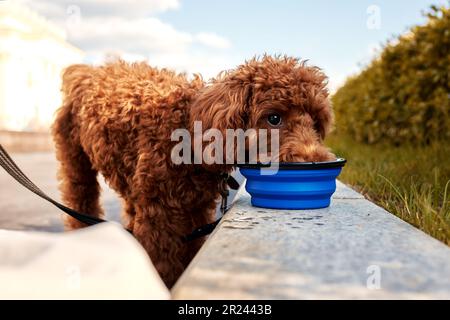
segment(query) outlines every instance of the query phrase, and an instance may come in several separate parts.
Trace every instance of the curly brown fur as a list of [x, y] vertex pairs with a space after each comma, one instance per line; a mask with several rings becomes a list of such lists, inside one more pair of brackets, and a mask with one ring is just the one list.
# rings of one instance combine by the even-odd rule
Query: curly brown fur
[[[98, 67], [75, 65], [66, 69], [63, 75], [63, 105], [59, 110], [52, 129], [60, 164], [59, 179], [64, 202], [74, 209], [100, 218], [104, 214], [99, 203], [100, 189], [96, 174], [101, 173], [107, 182], [125, 200], [124, 215], [128, 227], [147, 251], [165, 283], [171, 287], [205, 240], [203, 239], [184, 244], [180, 238], [199, 226], [213, 221], [220, 180], [218, 172], [231, 170], [232, 166], [196, 165], [175, 165], [171, 160], [171, 151], [176, 142], [171, 141], [171, 134], [175, 129], [186, 128], [192, 132], [195, 119], [203, 122], [203, 129], [217, 128], [223, 132], [227, 129], [268, 128], [267, 115], [277, 111], [284, 118], [280, 126], [280, 161], [323, 161], [335, 158], [321, 143], [331, 123], [332, 116], [325, 85], [326, 78], [317, 67], [309, 67], [293, 58], [265, 56], [261, 59], [253, 59], [233, 70], [224, 73], [207, 85], [198, 76], [190, 81], [184, 76], [165, 69], [160, 70], [143, 63], [133, 64], [117, 61]], [[68, 229], [83, 227], [81, 223], [69, 217], [64, 221]]]

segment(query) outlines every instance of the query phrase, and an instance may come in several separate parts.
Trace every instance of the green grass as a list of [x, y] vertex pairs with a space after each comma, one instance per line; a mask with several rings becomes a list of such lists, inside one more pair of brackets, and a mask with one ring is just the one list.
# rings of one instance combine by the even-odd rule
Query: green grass
[[386, 144], [368, 145], [359, 143], [348, 137], [333, 133], [327, 138], [326, 143], [337, 156], [345, 157], [348, 161], [341, 174], [339, 179], [365, 195], [369, 199], [404, 220], [450, 246], [450, 144], [443, 142], [421, 147], [410, 145], [395, 147]]

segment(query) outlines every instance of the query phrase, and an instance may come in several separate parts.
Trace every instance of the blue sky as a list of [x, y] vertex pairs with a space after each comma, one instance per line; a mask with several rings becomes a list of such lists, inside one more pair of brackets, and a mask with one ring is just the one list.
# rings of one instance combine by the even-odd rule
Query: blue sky
[[[160, 15], [161, 19], [170, 23], [179, 29], [195, 32], [205, 29], [211, 30], [230, 40], [231, 44], [229, 51], [234, 63], [238, 63], [254, 55], [266, 52], [292, 55], [307, 59], [325, 69], [332, 77], [331, 81], [340, 82], [349, 74], [358, 70], [358, 66], [367, 62], [371, 57], [372, 48], [377, 46], [393, 35], [403, 33], [408, 27], [425, 21], [420, 12], [434, 3], [446, 4], [446, 1], [412, 0], [371, 1], [357, 0], [338, 1], [326, 0], [304, 1], [260, 1], [252, 0], [210, 1], [192, 0], [183, 2], [178, 10], [168, 11]], [[367, 11], [370, 5], [377, 5], [380, 10], [380, 29], [371, 29], [367, 28], [367, 19], [372, 17]]]
[[57, 1], [41, 0], [18, 0], [66, 30], [69, 41], [86, 52], [86, 62], [101, 63], [106, 55], [120, 55], [128, 60], [147, 60], [150, 64], [172, 68], [190, 73], [199, 72], [206, 78], [214, 76], [221, 70], [232, 68], [255, 55], [266, 53], [286, 54], [310, 60], [310, 63], [323, 68], [330, 78], [330, 88], [333, 90], [343, 83], [347, 76], [357, 71], [374, 57], [377, 48], [389, 38], [404, 32], [412, 25], [424, 23], [425, 19], [420, 13], [432, 4], [448, 4], [448, 0], [381, 0], [377, 1], [355, 0], [274, 1], [262, 0], [231, 0], [227, 1], [185, 0], [61, 0]]

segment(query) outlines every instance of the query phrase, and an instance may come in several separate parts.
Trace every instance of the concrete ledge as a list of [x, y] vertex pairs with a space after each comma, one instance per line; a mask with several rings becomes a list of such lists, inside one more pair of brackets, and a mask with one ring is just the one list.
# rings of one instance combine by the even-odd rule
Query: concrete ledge
[[143, 248], [139, 245], [137, 241], [120, 226], [114, 223], [105, 223], [99, 225], [76, 231], [61, 234], [0, 230], [0, 299], [170, 299], [170, 293], [164, 285]]
[[450, 248], [432, 238], [367, 200], [363, 196], [339, 182], [331, 207], [317, 210], [280, 211], [251, 207], [250, 197], [242, 187], [234, 205], [200, 251], [174, 288], [172, 294], [174, 299], [357, 299], [361, 298], [376, 299], [426, 299], [430, 298], [450, 299]]

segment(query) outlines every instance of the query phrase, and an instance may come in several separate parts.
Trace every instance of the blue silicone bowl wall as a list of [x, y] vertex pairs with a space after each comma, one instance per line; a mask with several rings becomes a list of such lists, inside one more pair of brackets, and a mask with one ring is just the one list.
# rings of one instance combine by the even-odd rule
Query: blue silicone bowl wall
[[252, 205], [259, 207], [279, 209], [314, 209], [328, 207], [332, 196], [336, 189], [336, 179], [343, 168], [339, 168], [325, 168], [309, 170], [278, 170], [274, 175], [261, 175], [261, 169], [257, 168], [240, 168], [240, 172], [247, 178], [246, 187], [247, 192], [251, 195], [251, 201]]

